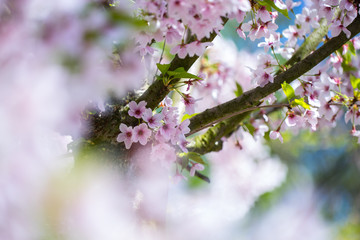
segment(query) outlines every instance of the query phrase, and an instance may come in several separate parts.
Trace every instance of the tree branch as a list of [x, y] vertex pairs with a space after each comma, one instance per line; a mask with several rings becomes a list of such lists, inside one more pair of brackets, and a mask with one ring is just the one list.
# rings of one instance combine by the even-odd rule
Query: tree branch
[[[153, 109], [158, 106], [158, 105], [166, 96], [170, 92], [168, 88], [164, 86], [163, 82], [161, 78], [159, 78], [136, 100], [136, 102], [145, 101], [147, 102], [147, 107]], [[170, 64], [169, 71], [173, 71], [182, 66], [187, 72], [190, 68], [199, 57], [199, 56], [195, 55], [191, 58], [188, 54], [184, 59], [179, 58], [177, 54]], [[205, 38], [201, 39], [201, 42], [212, 42], [217, 35], [217, 32], [212, 32], [209, 38]], [[188, 42], [193, 42], [191, 41], [197, 40], [193, 34]], [[225, 25], [228, 20], [227, 18], [223, 18], [223, 25]], [[181, 79], [175, 79], [170, 83], [176, 83]]]
[[[301, 61], [286, 71], [281, 73], [274, 78], [274, 82], [268, 84], [262, 88], [258, 87], [246, 92], [239, 97], [227, 102], [210, 109], [208, 109], [201, 113], [191, 118], [189, 127], [192, 132], [196, 132], [223, 117], [228, 117], [247, 108], [250, 108], [258, 104], [260, 100], [281, 88], [281, 83], [285, 82], [290, 83], [310, 70], [332, 53], [338, 49], [349, 40], [342, 31], [340, 35], [331, 39], [317, 50]], [[360, 32], [360, 17], [358, 17], [347, 27], [351, 34], [351, 39]]]

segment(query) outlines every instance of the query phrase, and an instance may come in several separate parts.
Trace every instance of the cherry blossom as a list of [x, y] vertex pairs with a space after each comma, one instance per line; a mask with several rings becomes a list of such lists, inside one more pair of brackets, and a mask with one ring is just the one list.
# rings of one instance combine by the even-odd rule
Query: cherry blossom
[[129, 104], [129, 108], [130, 108], [128, 112], [129, 115], [139, 119], [143, 117], [142, 116], [145, 112], [147, 103], [144, 101], [139, 102], [138, 105], [135, 101], [131, 101]]
[[179, 45], [178, 45], [171, 49], [170, 53], [175, 55], [176, 53], [179, 57], [180, 58], [185, 58], [188, 53], [187, 47], [189, 46], [185, 44], [181, 44]]
[[199, 163], [194, 163], [191, 168], [190, 171], [190, 176], [194, 176], [195, 175], [195, 171], [201, 171], [205, 169], [204, 165], [203, 165]]
[[330, 22], [331, 22], [334, 15], [334, 8], [327, 4], [324, 4], [320, 7], [319, 12], [319, 16], [320, 18], [325, 17], [329, 23]]
[[175, 129], [176, 124], [173, 122], [166, 122], [160, 127], [159, 132], [163, 138], [167, 141], [171, 139], [176, 133], [176, 127]]
[[301, 2], [299, 1], [295, 2], [291, 0], [286, 0], [286, 8], [289, 10], [294, 10], [292, 9], [301, 5]]
[[143, 145], [146, 145], [147, 141], [148, 143], [148, 138], [150, 137], [152, 133], [150, 129], [149, 130], [147, 126], [145, 123], [141, 123], [141, 124], [135, 127], [134, 126], [133, 133], [133, 142], [138, 142]]
[[315, 29], [319, 27], [320, 27], [318, 13], [316, 9], [311, 9], [311, 10], [305, 7], [303, 10], [302, 14], [297, 14], [296, 17], [296, 23], [300, 25], [306, 32], [309, 31], [310, 31], [310, 27], [315, 28]]
[[360, 114], [359, 109], [357, 105], [354, 105], [346, 112], [345, 117], [345, 121], [346, 123], [350, 120], [352, 124], [356, 125], [360, 125]]
[[126, 149], [130, 149], [133, 142], [134, 142], [133, 137], [133, 128], [131, 126], [129, 127], [122, 123], [121, 123], [119, 128], [120, 128], [121, 133], [118, 135], [117, 140], [119, 142], [124, 142], [125, 144]]
[[204, 52], [206, 47], [214, 45], [210, 42], [204, 42], [204, 43], [200, 41], [195, 41], [190, 43], [189, 43], [186, 48], [187, 51], [190, 57], [195, 56], [193, 55], [201, 56]]
[[255, 76], [254, 81], [261, 87], [263, 87], [270, 82], [273, 82], [274, 79], [271, 73], [271, 68], [264, 69], [258, 68], [254, 73]]
[[176, 169], [176, 173], [173, 177], [174, 184], [177, 184], [183, 180], [187, 180], [187, 179], [181, 172], [180, 173], [178, 169]]
[[264, 49], [266, 52], [270, 49], [268, 48], [276, 48], [283, 44], [280, 41], [280, 34], [275, 34], [277, 35], [272, 34], [267, 38], [265, 38], [265, 42], [260, 42], [258, 45], [258, 47], [264, 47]]
[[351, 34], [351, 32], [342, 24], [340, 20], [336, 20], [329, 28], [329, 30], [330, 30], [333, 37], [339, 36], [338, 35], [342, 32], [344, 32], [346, 34], [347, 38], [350, 38]]
[[185, 107], [185, 113], [189, 114], [190, 115], [195, 113], [196, 100], [194, 98], [187, 94], [185, 94], [183, 99]]
[[163, 142], [160, 142], [152, 147], [151, 156], [152, 161], [160, 161], [160, 164], [165, 167], [168, 168], [174, 163], [175, 163], [177, 158], [176, 154], [175, 149], [168, 144]]
[[151, 109], [146, 109], [142, 117], [143, 120], [147, 123], [150, 128], [154, 128], [159, 127], [162, 125], [161, 121], [163, 117], [162, 113], [153, 115], [153, 113]]
[[261, 6], [259, 10], [258, 11], [256, 16], [260, 19], [262, 20], [260, 21], [267, 22], [272, 20], [272, 19], [269, 12], [267, 11], [265, 6]]
[[270, 131], [269, 136], [270, 138], [276, 140], [274, 139], [279, 139], [282, 144], [283, 142], [283, 138], [279, 131]]
[[339, 7], [342, 9], [346, 9], [348, 11], [352, 11], [354, 8], [354, 4], [352, 0], [341, 0]]
[[287, 43], [291, 46], [294, 46], [299, 38], [303, 36], [304, 34], [304, 30], [300, 28], [300, 29], [295, 26], [289, 26], [289, 28], [284, 30], [283, 33], [284, 36], [288, 39]]
[[286, 116], [285, 122], [287, 125], [287, 126], [291, 127], [298, 126], [298, 127], [302, 125], [303, 120], [302, 117], [297, 114], [293, 111], [289, 111], [288, 113], [287, 111], [287, 118]]
[[316, 131], [318, 122], [318, 118], [320, 117], [318, 111], [314, 109], [310, 109], [312, 110], [306, 110], [304, 114], [304, 119], [311, 125], [311, 129], [314, 131]]

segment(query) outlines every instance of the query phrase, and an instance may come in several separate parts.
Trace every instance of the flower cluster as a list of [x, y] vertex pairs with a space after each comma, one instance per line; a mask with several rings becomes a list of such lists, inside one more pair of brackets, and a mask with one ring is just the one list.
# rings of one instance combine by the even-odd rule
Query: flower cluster
[[[177, 158], [176, 153], [176, 147], [180, 148], [183, 152], [187, 153], [188, 151], [186, 147], [188, 143], [185, 136], [190, 132], [189, 126], [190, 122], [188, 118], [180, 123], [178, 121], [179, 116], [177, 107], [172, 107], [172, 100], [167, 96], [159, 108], [159, 112], [154, 114], [150, 108], [146, 108], [147, 103], [144, 101], [137, 103], [134, 101], [129, 102], [129, 109], [128, 114], [142, 122], [138, 125], [134, 127], [128, 126], [123, 123], [120, 124], [120, 133], [117, 138], [117, 142], [124, 142], [126, 149], [130, 149], [133, 143], [139, 142], [141, 145], [145, 145], [150, 142], [152, 143], [152, 159], [155, 160], [160, 161], [163, 166], [168, 167], [173, 163], [176, 163]], [[190, 175], [193, 176], [195, 170], [204, 170], [203, 164], [193, 163], [191, 168]]]

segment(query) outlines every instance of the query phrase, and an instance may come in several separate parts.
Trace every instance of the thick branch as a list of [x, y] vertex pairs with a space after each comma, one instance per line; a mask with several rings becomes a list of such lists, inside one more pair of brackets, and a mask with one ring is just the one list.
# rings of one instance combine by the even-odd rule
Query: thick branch
[[[147, 107], [153, 109], [158, 106], [158, 105], [166, 96], [170, 92], [168, 88], [164, 86], [163, 82], [161, 78], [159, 78], [137, 99], [137, 102], [143, 101], [143, 100], [147, 102]], [[187, 72], [190, 68], [199, 57], [199, 56], [195, 55], [191, 58], [188, 54], [184, 59], [179, 58], [177, 54], [174, 59], [171, 61], [169, 70], [172, 71], [182, 66]], [[217, 35], [215, 31], [211, 33], [209, 38], [205, 38], [201, 39], [201, 42], [212, 42]], [[189, 41], [190, 42], [195, 41], [195, 36], [192, 36]], [[174, 79], [171, 83], [175, 83], [181, 79]], [[223, 18], [224, 26], [228, 19]]]
[[324, 18], [320, 20], [320, 27], [315, 30], [311, 34], [309, 37], [304, 40], [304, 42], [294, 54], [286, 63], [285, 66], [292, 66], [296, 63], [300, 61], [310, 54], [313, 50], [314, 51], [319, 44], [322, 40], [323, 38], [328, 32], [329, 25], [327, 24], [327, 20]]
[[[281, 88], [281, 83], [285, 82], [290, 83], [298, 78], [310, 70], [332, 53], [338, 49], [349, 40], [343, 32], [338, 36], [333, 38], [326, 43], [307, 57], [286, 71], [280, 74], [274, 78], [274, 82], [268, 84], [262, 88], [258, 87], [245, 93], [239, 97], [210, 109], [208, 109], [190, 119], [191, 123], [190, 124], [191, 133], [196, 132], [217, 121], [217, 119], [224, 117], [228, 117], [244, 109], [252, 107], [260, 102], [260, 100]], [[360, 17], [358, 17], [347, 27], [351, 32], [351, 38], [360, 32]]]

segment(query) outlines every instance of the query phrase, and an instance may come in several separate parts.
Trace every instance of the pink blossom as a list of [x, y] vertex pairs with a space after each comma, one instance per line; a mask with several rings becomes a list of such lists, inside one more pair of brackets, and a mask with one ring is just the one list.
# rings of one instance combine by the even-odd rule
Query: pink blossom
[[351, 32], [342, 24], [340, 20], [336, 20], [329, 28], [329, 32], [330, 30], [333, 37], [334, 37], [338, 36], [341, 32], [342, 30], [345, 33], [347, 38], [350, 38], [351, 36]]
[[268, 48], [274, 48], [278, 47], [283, 44], [280, 41], [280, 34], [275, 34], [277, 35], [272, 34], [267, 38], [265, 38], [265, 42], [260, 42], [258, 45], [258, 47], [264, 47], [264, 49], [266, 52], [270, 49]]
[[271, 74], [272, 69], [270, 68], [266, 69], [258, 68], [254, 73], [256, 77], [255, 76], [254, 81], [261, 87], [263, 87], [270, 82], [273, 82], [273, 76]]
[[176, 123], [177, 122], [178, 114], [178, 109], [175, 107], [165, 106], [162, 111], [161, 113], [163, 114], [163, 119], [165, 123], [168, 122], [172, 122]]
[[118, 135], [117, 140], [119, 142], [124, 142], [125, 144], [126, 149], [130, 149], [131, 146], [133, 141], [133, 128], [131, 126], [129, 127], [126, 125], [122, 123], [121, 123], [119, 128], [120, 128], [121, 133]]
[[176, 169], [176, 173], [173, 178], [173, 182], [176, 184], [177, 184], [181, 181], [183, 180], [187, 180], [187, 179], [181, 172], [180, 173], [178, 169]]
[[339, 7], [344, 10], [345, 8], [348, 11], [352, 11], [354, 9], [354, 5], [352, 0], [341, 0]]
[[238, 11], [230, 13], [229, 16], [229, 18], [234, 18], [236, 19], [238, 23], [242, 23], [243, 22], [246, 15], [246, 12], [242, 11], [243, 10], [238, 9]]
[[181, 35], [178, 30], [178, 29], [175, 28], [171, 26], [169, 27], [168, 28], [166, 32], [165, 39], [166, 39], [166, 43], [171, 44], [172, 44], [174, 40], [177, 41], [181, 40]]
[[262, 22], [266, 22], [271, 21], [271, 17], [269, 12], [267, 11], [265, 6], [261, 6], [259, 10], [258, 11], [256, 16], [260, 19], [261, 19]]
[[345, 13], [341, 14], [343, 15], [342, 22], [343, 20], [343, 25], [346, 27], [351, 24], [356, 17], [357, 15], [357, 8], [353, 8], [353, 10], [349, 11], [347, 11], [345, 15]]
[[177, 158], [176, 154], [175, 149], [168, 144], [166, 143], [160, 142], [152, 147], [151, 155], [151, 159], [154, 161], [159, 161], [162, 166], [166, 167], [170, 167], [172, 163], [175, 163]]
[[283, 138], [279, 131], [271, 131], [269, 135], [270, 138], [274, 140], [277, 139], [279, 139], [282, 144], [283, 142]]
[[294, 46], [296, 43], [299, 37], [301, 37], [305, 34], [304, 33], [303, 29], [300, 29], [295, 26], [289, 26], [289, 28], [284, 30], [283, 32], [284, 38], [285, 36], [288, 40], [289, 45]]
[[356, 125], [360, 125], [360, 113], [358, 108], [357, 105], [353, 105], [346, 113], [345, 116], [345, 121], [346, 123], [350, 120], [352, 124]]
[[211, 46], [214, 44], [210, 42], [208, 42], [207, 42], [196, 41], [189, 43], [186, 48], [187, 51], [190, 57], [195, 56], [193, 55], [201, 56], [205, 51], [206, 47]]
[[355, 49], [358, 50], [360, 49], [360, 37], [356, 37], [351, 40]]
[[201, 171], [205, 169], [204, 165], [203, 165], [199, 163], [194, 163], [196, 164], [193, 164], [190, 170], [190, 176], [194, 176], [195, 175], [195, 171]]
[[131, 101], [129, 104], [129, 108], [130, 108], [128, 112], [129, 115], [139, 119], [143, 117], [142, 116], [144, 113], [145, 112], [147, 103], [144, 101], [139, 102], [138, 105], [135, 101]]
[[186, 146], [187, 142], [186, 141], [185, 134], [189, 133], [190, 132], [190, 128], [187, 126], [190, 124], [190, 120], [188, 119], [186, 119], [176, 127], [176, 131], [172, 137], [171, 140], [172, 143], [175, 144], [181, 142]]
[[331, 6], [327, 4], [322, 4], [324, 5], [320, 6], [319, 12], [319, 16], [320, 18], [325, 17], [329, 23], [330, 22], [331, 22], [334, 15], [334, 10]]
[[297, 14], [296, 17], [296, 23], [300, 25], [306, 31], [310, 31], [310, 26], [314, 28], [315, 29], [319, 27], [320, 27], [318, 14], [316, 9], [309, 10], [307, 7], [303, 8], [302, 14]]
[[176, 125], [174, 122], [165, 122], [164, 126], [163, 124], [162, 126], [159, 130], [160, 133], [163, 138], [167, 141], [171, 139], [176, 132], [175, 124]]
[[287, 8], [289, 11], [294, 9], [293, 8], [297, 7], [301, 5], [301, 2], [294, 2], [291, 0], [286, 0], [286, 4], [285, 2]]
[[246, 38], [246, 36], [242, 29], [239, 27], [238, 26], [237, 30], [236, 30], [240, 38], [241, 38], [245, 40]]
[[149, 137], [150, 137], [152, 132], [151, 131], [147, 126], [145, 123], [141, 123], [141, 124], [135, 127], [133, 131], [133, 142], [138, 142], [143, 145], [146, 145], [147, 142]]
[[298, 127], [299, 126], [303, 125], [301, 124], [302, 122], [302, 118], [293, 111], [289, 111], [287, 114], [287, 119], [286, 117], [285, 124], [286, 122], [287, 126], [292, 127], [297, 125], [298, 123]]
[[178, 45], [171, 49], [170, 53], [174, 55], [177, 54], [179, 58], [185, 58], [188, 53], [187, 46], [186, 44], [181, 44], [179, 45]]
[[259, 26], [257, 23], [253, 23], [251, 20], [250, 22], [244, 23], [241, 28], [244, 32], [249, 32], [248, 36], [252, 42], [253, 41], [257, 38], [257, 34], [256, 36]]
[[178, 131], [178, 132], [184, 135], [190, 132], [190, 128], [188, 127], [190, 123], [190, 121], [191, 120], [187, 119], [183, 121], [178, 125], [177, 129]]
[[140, 56], [144, 56], [148, 54], [151, 55], [153, 55], [155, 51], [156, 50], [151, 47], [147, 45], [145, 47], [139, 46], [135, 48], [136, 53], [138, 51], [140, 55]]
[[177, 142], [179, 143], [177, 143], [181, 150], [186, 153], [187, 152], [188, 152], [187, 146], [189, 142], [187, 141], [185, 137], [179, 139], [181, 140]]
[[319, 114], [317, 110], [313, 109], [309, 110], [306, 110], [304, 114], [304, 119], [310, 124], [313, 131], [316, 131], [318, 122]]
[[343, 59], [340, 55], [336, 54], [331, 54], [330, 59], [330, 61], [334, 68], [338, 69], [341, 68], [341, 65], [343, 61]]
[[189, 114], [190, 115], [195, 113], [195, 106], [196, 100], [188, 94], [185, 94], [185, 95], [183, 99], [185, 107], [185, 113]]
[[324, 116], [326, 120], [331, 121], [336, 113], [338, 108], [337, 106], [331, 105], [327, 102], [326, 102], [322, 104], [318, 110], [320, 115], [320, 116]]
[[147, 122], [149, 127], [152, 128], [160, 127], [162, 125], [161, 123], [161, 119], [162, 121], [163, 115], [161, 114], [157, 114], [153, 115], [153, 113], [151, 109], [146, 109], [142, 117], [142, 119], [146, 122]]
[[253, 122], [254, 130], [254, 139], [257, 140], [261, 137], [264, 137], [266, 131], [267, 132], [269, 130], [268, 126], [264, 124], [263, 124], [261, 120], [256, 120]]

